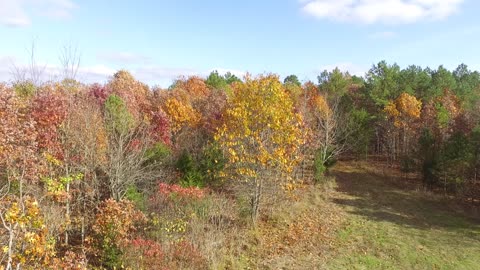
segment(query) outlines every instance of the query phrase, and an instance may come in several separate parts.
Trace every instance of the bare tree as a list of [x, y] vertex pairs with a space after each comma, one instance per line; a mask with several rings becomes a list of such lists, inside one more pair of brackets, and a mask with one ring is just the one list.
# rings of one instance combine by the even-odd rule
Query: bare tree
[[81, 55], [79, 51], [77, 46], [73, 46], [70, 44], [64, 45], [61, 51], [59, 58], [62, 70], [62, 78], [65, 79], [75, 80], [77, 76], [81, 61]]
[[[162, 176], [161, 162], [150, 162], [148, 152], [152, 144], [149, 132], [148, 126], [143, 123], [141, 123], [134, 127], [115, 129], [107, 131], [108, 135], [108, 140], [106, 152], [106, 157], [107, 161], [104, 166], [104, 171], [107, 175], [107, 181], [110, 194], [115, 200], [120, 200], [124, 198], [129, 188], [135, 187], [139, 184], [148, 185], [158, 177]], [[108, 124], [109, 118], [107, 113], [106, 120]]]
[[349, 148], [348, 139], [355, 130], [355, 127], [349, 123], [349, 116], [348, 114], [341, 105], [342, 96], [334, 94], [330, 96], [326, 93], [321, 98], [325, 100], [324, 108], [315, 108], [313, 111], [313, 115], [315, 138], [314, 143], [317, 150], [317, 158], [319, 158], [320, 163], [326, 166], [331, 161], [343, 153]]
[[30, 82], [35, 86], [39, 86], [42, 82], [42, 77], [45, 71], [47, 65], [41, 66], [37, 63], [36, 54], [36, 48], [35, 41], [32, 41], [31, 45], [29, 49], [27, 49], [28, 54], [30, 57], [28, 65], [24, 66], [17, 64], [12, 61], [11, 74], [15, 83], [21, 83]]

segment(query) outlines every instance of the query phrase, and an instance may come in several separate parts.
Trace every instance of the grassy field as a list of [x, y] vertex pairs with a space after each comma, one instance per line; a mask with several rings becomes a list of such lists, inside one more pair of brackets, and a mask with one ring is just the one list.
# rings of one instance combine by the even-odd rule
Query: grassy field
[[208, 221], [198, 222], [190, 239], [199, 246], [203, 254], [207, 254], [210, 269], [393, 269], [480, 269], [480, 221], [474, 207], [460, 204], [440, 194], [426, 193], [420, 189], [418, 180], [406, 179], [399, 173], [391, 169], [384, 169], [377, 163], [374, 168], [370, 163], [349, 163], [337, 163], [323, 184], [313, 185], [306, 185], [290, 194], [279, 191], [272, 192], [272, 201], [264, 205], [261, 216], [256, 227], [248, 225], [249, 215], [244, 215], [237, 209], [248, 209], [248, 203], [241, 200], [228, 200], [220, 196], [215, 202], [213, 212], [224, 213], [220, 216], [231, 217], [232, 222], [215, 229]]
[[473, 210], [446, 199], [442, 196], [423, 192], [402, 178], [374, 170], [361, 163], [353, 164], [340, 163], [333, 169], [332, 174], [336, 179], [337, 187], [328, 198], [333, 207], [339, 207], [344, 215], [333, 240], [334, 248], [324, 255], [326, 263], [315, 268], [322, 269], [480, 269], [480, 221], [474, 218], [475, 214]]

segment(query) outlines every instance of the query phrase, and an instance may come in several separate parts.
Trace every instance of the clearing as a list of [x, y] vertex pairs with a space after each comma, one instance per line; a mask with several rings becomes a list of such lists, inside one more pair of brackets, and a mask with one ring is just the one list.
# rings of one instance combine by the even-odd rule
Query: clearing
[[443, 196], [423, 192], [417, 185], [399, 176], [386, 175], [381, 171], [375, 170], [364, 163], [338, 163], [331, 172], [336, 179], [337, 186], [328, 199], [343, 211], [344, 221], [335, 234], [335, 247], [326, 256], [326, 265], [316, 268], [340, 269], [480, 269], [480, 222], [478, 218], [478, 209], [459, 204]]

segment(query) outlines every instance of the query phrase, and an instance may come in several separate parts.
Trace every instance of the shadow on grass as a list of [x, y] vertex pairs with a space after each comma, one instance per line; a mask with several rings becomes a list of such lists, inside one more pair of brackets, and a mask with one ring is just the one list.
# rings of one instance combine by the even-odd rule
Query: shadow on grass
[[358, 172], [346, 172], [339, 170], [333, 170], [331, 174], [336, 177], [339, 192], [345, 196], [340, 195], [332, 200], [339, 205], [347, 206], [347, 211], [353, 214], [363, 216], [369, 219], [381, 222], [390, 222], [403, 226], [426, 230], [431, 229], [439, 229], [453, 231], [467, 235], [475, 238], [480, 239], [480, 220], [476, 218], [460, 213], [453, 211], [448, 200], [442, 200], [437, 196], [433, 196], [423, 192], [415, 191], [411, 184], [403, 183], [401, 178], [391, 178], [365, 171]]

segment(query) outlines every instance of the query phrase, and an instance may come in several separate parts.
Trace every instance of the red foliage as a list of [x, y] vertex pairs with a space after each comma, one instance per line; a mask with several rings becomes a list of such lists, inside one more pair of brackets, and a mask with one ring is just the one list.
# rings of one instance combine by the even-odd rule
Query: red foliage
[[54, 93], [50, 91], [46, 91], [41, 93], [34, 98], [32, 106], [32, 116], [36, 123], [36, 127], [38, 134], [37, 140], [39, 148], [49, 152], [59, 158], [60, 158], [62, 150], [60, 145], [58, 133], [58, 129], [67, 116], [67, 103], [65, 97]]
[[164, 143], [165, 144], [170, 145], [171, 143], [170, 123], [169, 119], [167, 115], [163, 110], [159, 108], [156, 112], [152, 112], [152, 117], [150, 131], [152, 138], [155, 142], [159, 142], [160, 141]]
[[199, 104], [198, 109], [202, 116], [201, 123], [203, 127], [206, 131], [210, 133], [214, 133], [219, 125], [222, 123], [224, 107], [225, 109], [227, 102], [227, 94], [223, 91], [211, 91], [207, 97]]
[[195, 199], [200, 199], [204, 197], [205, 195], [205, 190], [197, 187], [192, 187], [184, 188], [176, 184], [172, 184], [160, 183], [158, 187], [159, 193], [163, 195], [164, 196], [168, 197], [172, 195], [179, 196], [184, 198]]
[[90, 87], [88, 94], [88, 95], [92, 97], [96, 100], [99, 105], [103, 105], [108, 97], [111, 93], [112, 92], [111, 89], [107, 88], [106, 86], [102, 85], [96, 83], [91, 86]]
[[163, 260], [164, 253], [160, 244], [154, 241], [146, 239], [141, 238], [137, 238], [133, 240], [132, 240], [131, 244], [136, 250], [140, 251], [142, 255], [151, 259], [159, 260]]
[[35, 129], [34, 122], [25, 105], [22, 101], [15, 96], [13, 92], [8, 89], [3, 89], [0, 85], [0, 168], [6, 168], [16, 173], [5, 174], [8, 176], [17, 176], [21, 175], [34, 183], [38, 178], [37, 174], [40, 164], [40, 162], [36, 154], [37, 150], [37, 132]]
[[89, 244], [89, 250], [94, 257], [98, 257], [103, 260], [111, 250], [118, 249], [123, 250], [130, 245], [139, 224], [146, 222], [146, 218], [144, 214], [136, 209], [132, 202], [124, 200], [118, 202], [112, 199], [108, 199], [100, 204], [98, 213], [96, 214], [94, 223], [92, 226], [93, 236], [86, 239]]
[[173, 248], [171, 256], [172, 256], [171, 260], [174, 264], [174, 267], [183, 268], [186, 266], [195, 266], [196, 269], [208, 269], [208, 265], [206, 260], [198, 250], [193, 244], [189, 242], [184, 240], [185, 241], [176, 242], [172, 248]]

